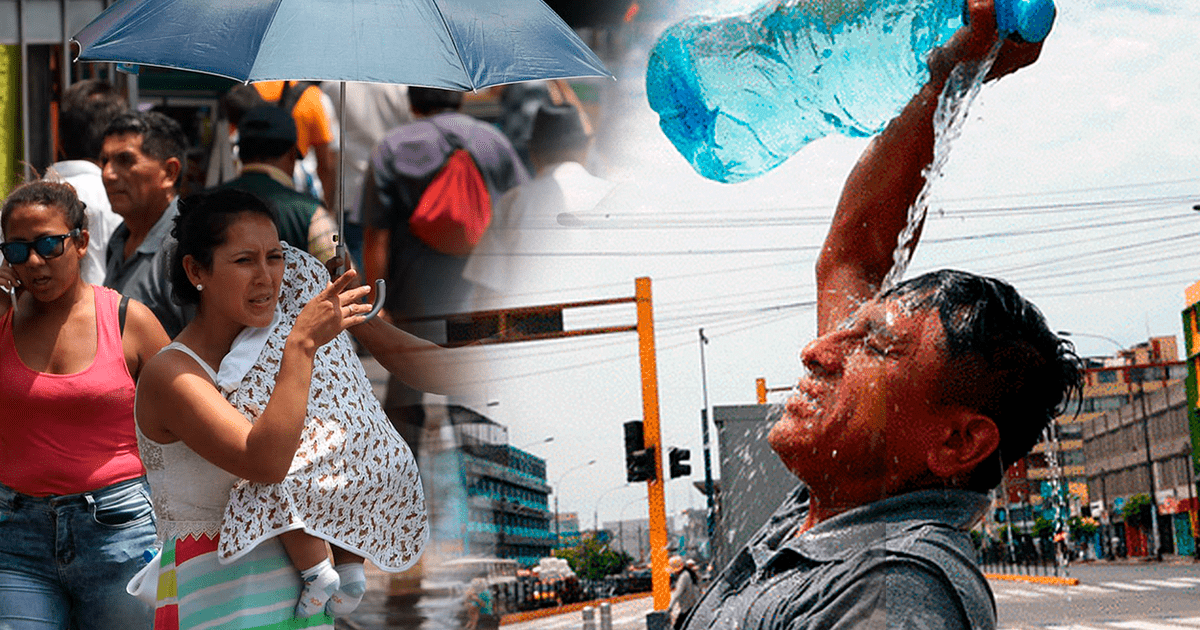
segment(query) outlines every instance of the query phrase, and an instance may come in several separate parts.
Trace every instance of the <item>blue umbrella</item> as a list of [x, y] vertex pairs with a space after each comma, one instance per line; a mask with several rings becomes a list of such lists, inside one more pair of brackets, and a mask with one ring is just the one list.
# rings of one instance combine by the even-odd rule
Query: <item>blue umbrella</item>
[[[323, 80], [392, 83], [466, 91], [521, 81], [611, 75], [600, 60], [542, 0], [120, 0], [101, 13], [72, 39], [79, 47], [78, 61], [123, 63], [185, 70], [222, 76], [247, 83], [272, 80]], [[339, 234], [344, 232], [343, 202], [339, 185]], [[378, 281], [375, 315], [383, 303], [383, 281]]]
[[119, 0], [75, 35], [81, 61], [130, 63], [208, 73], [246, 82], [273, 80], [328, 80], [393, 83], [459, 90], [476, 90], [483, 87], [531, 80], [610, 75], [600, 60], [542, 0]]

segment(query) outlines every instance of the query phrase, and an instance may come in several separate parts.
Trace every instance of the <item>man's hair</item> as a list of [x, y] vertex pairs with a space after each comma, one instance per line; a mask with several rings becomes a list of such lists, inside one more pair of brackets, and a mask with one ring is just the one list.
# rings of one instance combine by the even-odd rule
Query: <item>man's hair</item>
[[268, 105], [256, 88], [249, 84], [237, 84], [230, 88], [220, 99], [220, 106], [227, 120], [235, 127], [240, 124], [241, 119], [244, 114], [257, 107]]
[[425, 87], [413, 86], [408, 88], [408, 96], [411, 110], [417, 114], [426, 115], [434, 114], [446, 110], [454, 111], [459, 109], [463, 100], [463, 93], [461, 92]]
[[189, 195], [178, 202], [178, 211], [171, 233], [178, 243], [171, 255], [170, 277], [173, 299], [180, 305], [194, 305], [200, 302], [200, 292], [189, 280], [183, 265], [183, 259], [190, 255], [205, 269], [212, 269], [214, 250], [226, 242], [229, 228], [243, 213], [256, 214], [269, 218], [278, 230], [280, 223], [278, 213], [258, 197], [248, 192], [230, 188], [225, 188]]
[[528, 145], [530, 153], [537, 156], [545, 164], [570, 160], [582, 162], [590, 143], [591, 139], [585, 131], [580, 113], [573, 105], [562, 105], [546, 104], [539, 108], [534, 120]]
[[186, 156], [188, 145], [187, 138], [180, 124], [167, 115], [155, 111], [143, 112], [131, 111], [116, 117], [105, 130], [104, 139], [115, 135], [136, 134], [142, 137], [142, 152], [155, 159], [164, 161], [175, 157], [180, 163], [180, 173], [175, 182], [177, 188], [182, 177], [187, 163]]
[[72, 84], [63, 95], [58, 125], [59, 142], [66, 160], [96, 160], [100, 154], [106, 128], [116, 117], [127, 110], [127, 103], [123, 95], [107, 82], [95, 79], [87, 79]]
[[936, 308], [945, 333], [946, 362], [940, 377], [943, 404], [962, 405], [990, 417], [1000, 432], [1000, 446], [971, 473], [967, 488], [986, 493], [997, 485], [1008, 466], [1028, 454], [1051, 421], [1065, 410], [1072, 398], [1081, 394], [1082, 380], [1079, 361], [1072, 344], [1051, 332], [1039, 310], [1003, 281], [954, 270], [942, 270], [915, 277], [880, 294], [880, 300], [899, 299], [915, 309]]

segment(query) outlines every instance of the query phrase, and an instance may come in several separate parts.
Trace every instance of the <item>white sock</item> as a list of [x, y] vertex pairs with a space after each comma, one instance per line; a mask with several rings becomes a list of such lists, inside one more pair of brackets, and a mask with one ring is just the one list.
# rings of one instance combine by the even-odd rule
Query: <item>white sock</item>
[[365, 594], [366, 588], [364, 565], [360, 562], [352, 562], [337, 565], [335, 569], [340, 579], [340, 587], [330, 596], [327, 606], [327, 611], [332, 615], [345, 615], [356, 609]]
[[302, 618], [310, 617], [324, 610], [326, 603], [339, 586], [339, 575], [333, 568], [328, 558], [299, 574], [304, 583], [300, 598], [296, 606], [296, 616]]

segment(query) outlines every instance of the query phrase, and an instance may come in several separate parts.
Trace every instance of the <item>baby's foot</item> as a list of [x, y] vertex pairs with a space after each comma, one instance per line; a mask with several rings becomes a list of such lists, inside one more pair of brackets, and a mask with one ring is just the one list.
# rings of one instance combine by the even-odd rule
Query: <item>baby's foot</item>
[[326, 604], [332, 595], [339, 587], [339, 576], [327, 559], [314, 566], [301, 572], [301, 577], [304, 582], [300, 598], [297, 604], [295, 613], [297, 617], [304, 618], [310, 617], [324, 610]]
[[366, 586], [364, 566], [361, 562], [350, 562], [337, 565], [335, 569], [340, 580], [340, 587], [331, 594], [327, 606], [327, 611], [332, 615], [345, 615], [356, 609], [365, 594]]

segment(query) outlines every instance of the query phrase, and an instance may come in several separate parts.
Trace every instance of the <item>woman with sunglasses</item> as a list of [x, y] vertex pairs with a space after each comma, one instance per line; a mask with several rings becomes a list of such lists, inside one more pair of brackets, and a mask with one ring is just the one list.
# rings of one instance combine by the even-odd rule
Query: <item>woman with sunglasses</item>
[[71, 627], [81, 630], [100, 630], [150, 627], [152, 609], [124, 592], [127, 581], [146, 563], [143, 553], [155, 543], [155, 524], [137, 444], [133, 416], [135, 384], [144, 365], [170, 340], [149, 309], [106, 288], [90, 285], [81, 279], [80, 268], [89, 240], [83, 204], [69, 184], [35, 180], [12, 191], [0, 211], [3, 262], [0, 271], [0, 367], [0, 406], [7, 419], [0, 431], [0, 626], [16, 630]]

